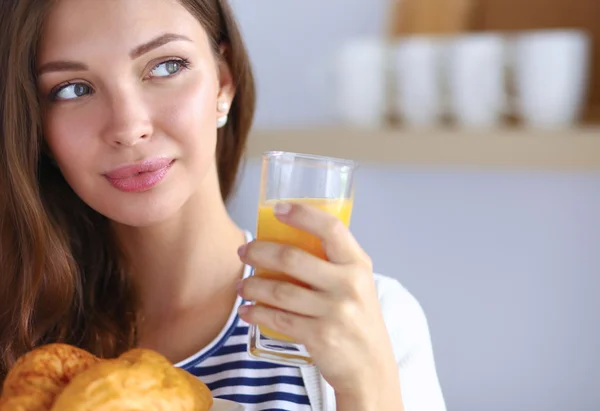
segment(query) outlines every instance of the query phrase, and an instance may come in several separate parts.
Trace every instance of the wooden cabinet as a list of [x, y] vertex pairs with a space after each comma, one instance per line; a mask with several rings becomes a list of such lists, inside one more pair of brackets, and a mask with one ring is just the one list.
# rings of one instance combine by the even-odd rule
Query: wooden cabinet
[[573, 28], [586, 30], [591, 34], [593, 41], [592, 70], [588, 108], [586, 118], [590, 120], [600, 121], [600, 0], [391, 0], [393, 8], [391, 26], [392, 35], [420, 32], [449, 33], [460, 31], [510, 31], [538, 29]]
[[593, 39], [592, 72], [587, 118], [600, 121], [600, 0], [477, 0], [477, 5], [471, 25], [471, 30], [505, 30], [509, 31], [545, 28], [574, 28], [583, 29], [589, 32]]
[[277, 150], [317, 154], [355, 159], [362, 163], [433, 167], [457, 167], [479, 169], [538, 170], [563, 171], [587, 171], [597, 173], [600, 169], [600, 130], [596, 127], [568, 130], [543, 131], [526, 129], [470, 130], [441, 129], [437, 130], [412, 130], [384, 129], [380, 130], [356, 129], [293, 129], [253, 130], [248, 142], [247, 155], [255, 160], [265, 151]]

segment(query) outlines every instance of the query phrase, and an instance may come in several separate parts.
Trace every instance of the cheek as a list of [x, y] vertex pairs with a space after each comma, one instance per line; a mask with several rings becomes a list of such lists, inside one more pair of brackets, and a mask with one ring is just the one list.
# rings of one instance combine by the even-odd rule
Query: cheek
[[44, 115], [44, 136], [55, 160], [59, 166], [64, 178], [72, 189], [87, 203], [91, 205], [96, 204], [95, 196], [98, 191], [99, 177], [104, 170], [100, 166], [102, 158], [98, 131], [100, 127], [101, 115], [91, 106], [72, 109], [65, 107], [58, 107]]
[[57, 110], [49, 110], [44, 116], [43, 129], [44, 127], [44, 137], [56, 161], [61, 165], [61, 169], [66, 172], [71, 169], [85, 170], [85, 167], [80, 167], [81, 164], [86, 164], [89, 168], [90, 161], [95, 155], [96, 147], [98, 143], [94, 137], [97, 133], [98, 127], [97, 123], [99, 116], [89, 112], [89, 110], [78, 110], [75, 113], [70, 110]]
[[185, 156], [196, 160], [214, 157], [217, 133], [216, 122], [217, 87], [212, 82], [208, 84], [197, 81], [190, 84], [178, 93], [177, 97], [168, 99], [169, 105], [162, 105], [161, 113], [157, 113], [160, 119], [156, 125], [171, 139], [175, 140], [181, 147]]

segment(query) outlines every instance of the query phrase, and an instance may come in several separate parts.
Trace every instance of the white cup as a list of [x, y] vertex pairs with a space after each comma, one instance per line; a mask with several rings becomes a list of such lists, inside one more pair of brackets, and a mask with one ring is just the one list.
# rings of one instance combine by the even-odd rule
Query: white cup
[[590, 46], [590, 37], [584, 32], [575, 30], [569, 31], [549, 30], [525, 33], [517, 37], [514, 43], [513, 58], [517, 110], [527, 125], [539, 128], [563, 128], [572, 126], [579, 120], [586, 100], [589, 76]]
[[456, 37], [449, 43], [447, 77], [450, 96], [450, 109], [454, 118], [459, 125], [466, 127], [486, 128], [497, 127], [500, 123], [507, 109], [507, 97], [505, 67], [506, 45], [506, 39], [500, 34], [483, 34]]
[[342, 48], [335, 63], [335, 69], [337, 85], [336, 90], [336, 105], [339, 117], [345, 124], [362, 127], [379, 127], [383, 125], [387, 111], [387, 55], [388, 49], [385, 41], [377, 39], [361, 39], [346, 43]]
[[443, 60], [445, 42], [438, 38], [422, 36], [415, 36], [399, 40], [392, 46], [391, 67], [391, 77], [394, 83], [394, 92], [393, 96], [395, 113], [408, 127], [429, 127], [437, 125], [444, 113]]

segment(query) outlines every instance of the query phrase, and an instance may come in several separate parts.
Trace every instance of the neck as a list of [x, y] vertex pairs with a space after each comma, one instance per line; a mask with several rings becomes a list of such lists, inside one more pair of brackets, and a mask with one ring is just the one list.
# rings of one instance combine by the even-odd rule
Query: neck
[[125, 253], [132, 268], [141, 310], [145, 317], [168, 316], [182, 312], [203, 303], [208, 303], [211, 298], [235, 289], [235, 283], [241, 278], [243, 266], [237, 255], [237, 248], [245, 242], [244, 234], [229, 217], [225, 206], [220, 197], [216, 176], [189, 199], [176, 216], [155, 226], [147, 227], [128, 227], [119, 225], [115, 227], [118, 239], [125, 249]]

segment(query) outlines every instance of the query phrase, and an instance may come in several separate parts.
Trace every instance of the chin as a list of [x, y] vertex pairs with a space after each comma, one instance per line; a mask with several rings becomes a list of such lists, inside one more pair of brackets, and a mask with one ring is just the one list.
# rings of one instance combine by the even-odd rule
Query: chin
[[171, 219], [179, 211], [180, 207], [171, 206], [173, 207], [161, 207], [156, 209], [152, 208], [141, 210], [143, 211], [132, 212], [129, 210], [111, 210], [102, 214], [114, 222], [125, 226], [139, 228], [150, 227], [158, 225]]
[[127, 193], [121, 192], [111, 187], [94, 193], [96, 195], [85, 198], [84, 194], [80, 196], [90, 207], [107, 218], [119, 224], [132, 227], [147, 227], [159, 224], [172, 218], [179, 213], [186, 202], [190, 199], [192, 192], [184, 187], [157, 187], [144, 193]]
[[177, 193], [155, 193], [149, 192], [135, 199], [114, 204], [102, 214], [114, 221], [121, 224], [132, 227], [147, 227], [159, 224], [169, 220], [178, 214], [191, 196], [181, 192]]
[[144, 192], [124, 192], [103, 180], [100, 184], [83, 184], [79, 187], [75, 186], [75, 190], [82, 200], [99, 213], [118, 224], [126, 226], [143, 228], [157, 225], [173, 219], [180, 213], [184, 207], [198, 192], [201, 185], [198, 180], [188, 177], [192, 175], [196, 176], [201, 175], [205, 176], [199, 181], [205, 181], [210, 171], [209, 167], [188, 173], [177, 174], [177, 166], [174, 166], [168, 177], [157, 185]]

